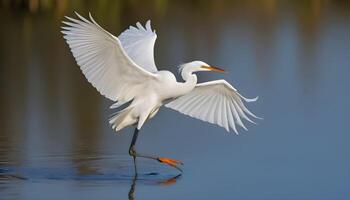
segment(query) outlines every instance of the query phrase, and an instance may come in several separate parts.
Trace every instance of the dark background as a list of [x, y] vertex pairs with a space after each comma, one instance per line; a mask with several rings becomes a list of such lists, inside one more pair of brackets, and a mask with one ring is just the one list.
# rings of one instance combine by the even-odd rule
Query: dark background
[[[350, 1], [315, 0], [295, 1], [264, 0], [230, 1], [172, 1], [168, 0], [141, 1], [23, 0], [0, 0], [0, 199], [125, 199], [129, 198], [142, 199], [350, 199], [349, 117], [350, 107], [349, 77], [350, 69]], [[139, 160], [140, 177], [134, 181], [132, 161], [127, 152], [131, 137], [132, 128], [125, 129], [116, 135], [108, 125], [107, 120], [112, 111], [107, 108], [113, 103], [104, 98], [87, 82], [77, 66], [60, 32], [61, 21], [64, 15], [74, 16], [73, 10], [87, 17], [89, 10], [98, 23], [117, 36], [130, 25], [151, 19], [158, 36], [155, 48], [155, 58], [158, 69], [169, 70], [176, 74], [178, 64], [194, 60], [202, 60], [210, 64], [224, 67], [230, 74], [199, 73], [199, 82], [223, 78], [233, 84], [245, 97], [261, 96], [258, 102], [247, 105], [253, 112], [264, 118], [255, 125], [246, 123], [249, 131], [239, 130], [239, 136], [218, 127], [183, 115], [177, 112], [164, 108], [143, 127], [137, 146], [139, 151], [180, 159], [185, 163], [183, 176], [175, 179], [177, 172], [167, 167], [151, 161]], [[150, 172], [160, 172], [153, 175], [145, 175]]]

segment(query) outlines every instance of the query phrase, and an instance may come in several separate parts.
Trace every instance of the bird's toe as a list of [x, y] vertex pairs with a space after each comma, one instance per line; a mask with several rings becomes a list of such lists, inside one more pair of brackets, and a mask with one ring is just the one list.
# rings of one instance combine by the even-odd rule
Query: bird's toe
[[160, 157], [159, 159], [158, 157], [158, 161], [162, 163], [166, 164], [175, 168], [182, 172], [182, 170], [179, 166], [184, 164], [180, 161], [173, 159], [164, 157]]

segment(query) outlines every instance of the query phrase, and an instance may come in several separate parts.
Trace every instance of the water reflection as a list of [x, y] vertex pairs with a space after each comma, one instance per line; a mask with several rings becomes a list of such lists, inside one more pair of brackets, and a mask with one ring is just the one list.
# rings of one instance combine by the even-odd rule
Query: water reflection
[[[139, 179], [138, 178], [139, 176], [136, 172], [132, 180], [130, 190], [129, 189], [128, 196], [129, 200], [134, 200], [135, 198], [136, 184]], [[175, 184], [177, 181], [181, 176], [181, 174], [174, 176], [170, 178], [168, 178], [164, 180], [155, 181], [156, 184], [163, 186], [169, 186]], [[151, 176], [156, 174], [147, 174], [147, 176], [151, 175]]]
[[[62, 156], [38, 157], [34, 159], [24, 167], [14, 166], [0, 167], [0, 191], [8, 192], [12, 183], [17, 185], [23, 183], [40, 182], [45, 183], [55, 181], [66, 182], [68, 183], [73, 180], [81, 183], [81, 186], [97, 186], [104, 182], [111, 184], [121, 182], [130, 183], [130, 188], [128, 194], [128, 199], [135, 199], [135, 193], [137, 193], [137, 184], [159, 186], [170, 186], [176, 183], [181, 178], [182, 174], [173, 174], [166, 170], [160, 170], [160, 172], [154, 172], [158, 163], [143, 162], [142, 158], [139, 162], [140, 167], [142, 171], [138, 173], [134, 173], [132, 164], [130, 163], [130, 159], [126, 159], [123, 157], [108, 156], [102, 157], [85, 157], [85, 159], [77, 161], [81, 167], [76, 169], [72, 169], [68, 161], [70, 159], [71, 155]], [[4, 186], [9, 186], [8, 188]]]
[[134, 195], [136, 183], [137, 178], [137, 174], [136, 172], [132, 181], [130, 189], [128, 193], [128, 196], [129, 200], [133, 200], [135, 199]]
[[[303, 1], [253, 0], [242, 1], [210, 0], [173, 1], [167, 0], [138, 1], [114, 0], [91, 1], [77, 0], [0, 0], [0, 22], [3, 28], [0, 32], [0, 171], [0, 194], [37, 199], [37, 191], [44, 189], [52, 195], [43, 194], [42, 199], [75, 197], [88, 199], [118, 196], [132, 197], [134, 189], [145, 199], [165, 198], [180, 199], [186, 194], [191, 194], [192, 199], [236, 198], [245, 199], [281, 199], [287, 196], [296, 199], [319, 199], [328, 196], [343, 198], [350, 195], [345, 186], [350, 184], [349, 161], [348, 156], [349, 126], [348, 119], [350, 96], [348, 88], [350, 68], [348, 52], [350, 52], [350, 1], [307, 0]], [[225, 78], [247, 96], [260, 95], [260, 101], [251, 108], [266, 119], [257, 126], [249, 126], [249, 132], [238, 137], [226, 134], [223, 130], [164, 109], [144, 127], [139, 140], [140, 150], [182, 159], [186, 165], [184, 178], [170, 188], [154, 187], [142, 183], [149, 181], [154, 185], [172, 183], [174, 175], [161, 169], [158, 163], [151, 165], [143, 162], [141, 166], [142, 174], [158, 171], [158, 175], [134, 178], [132, 160], [127, 154], [132, 134], [129, 128], [116, 135], [106, 121], [111, 112], [107, 107], [112, 103], [104, 99], [88, 84], [76, 65], [60, 32], [61, 21], [64, 15], [72, 15], [74, 10], [86, 16], [89, 10], [101, 25], [116, 35], [135, 22], [150, 19], [158, 34], [155, 50], [155, 60], [160, 69], [167, 69], [175, 73], [177, 64], [198, 59], [224, 67], [231, 73], [226, 76], [200, 73], [199, 81]], [[17, 180], [27, 176], [46, 181]], [[64, 164], [57, 164], [54, 159], [62, 158]], [[22, 173], [11, 173], [8, 169], [18, 169]], [[118, 159], [109, 159], [107, 155], [116, 156]], [[12, 179], [21, 182], [13, 184]], [[54, 183], [46, 184], [54, 179]]]

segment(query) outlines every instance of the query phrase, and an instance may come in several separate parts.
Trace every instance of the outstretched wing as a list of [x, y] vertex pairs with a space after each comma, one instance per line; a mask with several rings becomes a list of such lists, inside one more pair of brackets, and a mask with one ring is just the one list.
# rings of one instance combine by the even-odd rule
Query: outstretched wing
[[218, 125], [224, 128], [228, 131], [232, 128], [237, 134], [236, 124], [247, 130], [241, 119], [242, 118], [254, 123], [247, 115], [258, 118], [245, 107], [242, 100], [246, 102], [256, 101], [257, 97], [253, 99], [248, 99], [239, 94], [236, 89], [232, 87], [229, 83], [224, 80], [217, 80], [199, 84], [189, 93], [179, 97], [165, 105], [165, 106], [195, 118]]
[[148, 71], [153, 73], [158, 72], [154, 60], [154, 47], [157, 36], [155, 32], [151, 30], [150, 19], [146, 23], [144, 28], [138, 21], [136, 24], [137, 27], [131, 26], [118, 36], [119, 39], [124, 49], [128, 55], [134, 62]]
[[126, 102], [132, 99], [142, 88], [146, 83], [155, 79], [156, 75], [147, 71], [139, 66], [132, 60], [128, 56], [124, 50], [118, 38], [109, 33], [96, 23], [89, 13], [90, 20], [88, 20], [76, 13], [79, 19], [74, 19], [69, 17], [65, 17], [70, 21], [62, 21], [66, 26], [62, 27], [64, 36], [78, 65], [87, 79], [101, 94], [114, 101]]

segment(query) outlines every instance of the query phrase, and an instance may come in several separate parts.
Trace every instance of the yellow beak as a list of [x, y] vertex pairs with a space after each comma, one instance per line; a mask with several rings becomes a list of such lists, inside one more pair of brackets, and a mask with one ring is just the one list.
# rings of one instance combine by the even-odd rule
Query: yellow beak
[[217, 67], [211, 66], [201, 66], [201, 68], [207, 69], [211, 71], [223, 73], [227, 72], [226, 71]]

